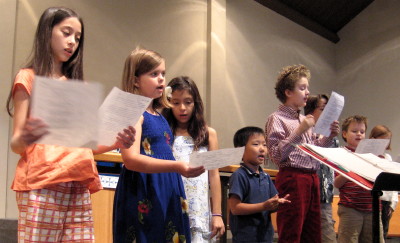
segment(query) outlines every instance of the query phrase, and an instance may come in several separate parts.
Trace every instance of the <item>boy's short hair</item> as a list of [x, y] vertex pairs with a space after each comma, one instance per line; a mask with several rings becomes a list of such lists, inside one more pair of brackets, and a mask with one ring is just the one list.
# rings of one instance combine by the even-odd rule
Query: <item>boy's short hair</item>
[[286, 66], [279, 73], [275, 87], [275, 93], [278, 99], [283, 103], [285, 103], [287, 98], [285, 92], [286, 90], [290, 90], [293, 91], [296, 83], [300, 78], [304, 77], [310, 80], [311, 76], [310, 71], [306, 66], [300, 64], [298, 65]]
[[355, 116], [351, 116], [345, 119], [342, 124], [342, 137], [345, 142], [347, 142], [346, 138], [343, 137], [343, 131], [346, 131], [346, 133], [348, 129], [350, 124], [353, 122], [360, 123], [364, 123], [365, 125], [366, 130], [367, 128], [367, 118], [363, 116], [359, 115], [353, 115]]
[[249, 127], [244, 127], [238, 130], [235, 134], [233, 139], [234, 147], [242, 147], [246, 145], [250, 137], [256, 134], [261, 134], [264, 136], [264, 130], [258, 127], [248, 126]]
[[324, 99], [327, 101], [329, 100], [328, 96], [324, 94], [319, 94], [317, 95], [310, 95], [307, 100], [306, 105], [304, 108], [304, 114], [307, 115], [312, 113], [317, 109], [319, 100]]

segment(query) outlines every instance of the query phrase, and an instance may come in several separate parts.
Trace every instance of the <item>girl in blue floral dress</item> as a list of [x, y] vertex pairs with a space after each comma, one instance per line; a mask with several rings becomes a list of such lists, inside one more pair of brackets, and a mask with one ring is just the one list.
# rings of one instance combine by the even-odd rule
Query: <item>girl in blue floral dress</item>
[[122, 90], [154, 99], [136, 125], [136, 140], [131, 148], [120, 150], [124, 163], [115, 194], [114, 203], [113, 234], [113, 240], [118, 243], [133, 242], [143, 243], [180, 242], [191, 242], [187, 210], [187, 205], [181, 175], [188, 177], [196, 177], [204, 172], [204, 167], [189, 168], [185, 162], [175, 161], [171, 149], [173, 138], [171, 131], [165, 119], [158, 113], [158, 109], [170, 107], [164, 92], [165, 86], [165, 61], [157, 52], [136, 48], [126, 59], [122, 83]]

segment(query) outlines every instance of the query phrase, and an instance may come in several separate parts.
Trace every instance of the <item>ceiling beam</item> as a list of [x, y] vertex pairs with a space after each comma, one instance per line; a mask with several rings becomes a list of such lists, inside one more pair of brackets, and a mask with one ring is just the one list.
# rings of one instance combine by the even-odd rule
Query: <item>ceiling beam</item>
[[278, 0], [254, 0], [257, 2], [270, 9], [287, 18], [309, 30], [325, 38], [334, 43], [338, 43], [340, 39], [337, 34], [329, 30], [323, 26], [307, 17], [299, 12], [289, 7]]

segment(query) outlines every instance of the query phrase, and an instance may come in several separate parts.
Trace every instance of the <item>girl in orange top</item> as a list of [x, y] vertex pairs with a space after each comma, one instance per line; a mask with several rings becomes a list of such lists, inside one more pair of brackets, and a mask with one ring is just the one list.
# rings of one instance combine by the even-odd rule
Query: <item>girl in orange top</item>
[[[100, 146], [96, 152], [86, 148], [70, 148], [54, 145], [36, 144], [35, 142], [48, 132], [47, 127], [44, 121], [30, 117], [29, 110], [31, 92], [35, 75], [39, 75], [62, 80], [74, 79], [83, 80], [82, 62], [84, 35], [84, 28], [82, 20], [73, 10], [66, 8], [48, 8], [41, 16], [36, 32], [32, 58], [26, 68], [20, 70], [16, 76], [7, 104], [7, 110], [13, 118], [14, 131], [11, 141], [11, 147], [14, 152], [20, 154], [21, 158], [18, 163], [12, 189], [16, 191], [17, 202], [19, 210], [18, 229], [18, 238], [20, 243], [25, 241], [34, 242], [94, 242], [94, 235], [90, 193], [100, 190], [101, 186], [92, 153], [101, 153], [117, 148], [128, 148], [133, 144], [135, 132], [134, 127], [129, 127], [119, 134], [114, 145], [110, 147]], [[11, 101], [14, 105], [14, 115], [11, 111]]]

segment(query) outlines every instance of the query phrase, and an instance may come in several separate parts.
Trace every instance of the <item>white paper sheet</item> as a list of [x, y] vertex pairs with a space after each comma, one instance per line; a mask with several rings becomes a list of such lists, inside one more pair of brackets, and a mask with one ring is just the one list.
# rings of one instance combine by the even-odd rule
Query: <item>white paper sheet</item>
[[87, 83], [75, 81], [66, 81], [54, 80], [38, 76], [35, 76], [34, 85], [32, 93], [31, 106], [31, 116], [35, 118], [41, 118], [49, 127], [49, 134], [41, 138], [37, 143], [58, 145], [70, 147], [86, 147], [94, 149], [97, 148], [98, 126], [98, 109], [100, 105], [103, 90], [101, 85], [97, 83]]
[[323, 135], [327, 137], [329, 136], [331, 132], [330, 129], [330, 125], [336, 120], [338, 120], [344, 106], [344, 98], [342, 95], [335, 93], [337, 92], [332, 92], [328, 102], [318, 120], [315, 126], [314, 132]]
[[104, 145], [111, 145], [115, 142], [117, 134], [125, 128], [129, 126], [135, 126], [141, 116], [150, 103], [152, 99], [150, 98], [126, 92], [114, 87], [104, 101], [99, 110], [100, 123], [99, 128], [99, 144]]
[[371, 153], [377, 156], [382, 155], [383, 155], [390, 141], [389, 139], [364, 139], [360, 141], [355, 151], [357, 153], [362, 153], [360, 154], [367, 153]]
[[374, 182], [376, 178], [380, 173], [385, 171], [387, 172], [400, 174], [400, 164], [394, 163], [385, 159], [379, 157], [370, 153], [368, 154], [359, 154], [351, 152], [344, 148], [324, 148], [308, 144], [303, 145], [309, 148], [331, 161], [345, 169], [356, 173], [368, 180]]
[[191, 153], [190, 157], [189, 167], [195, 167], [203, 165], [206, 170], [221, 168], [226, 166], [239, 164], [242, 160], [243, 155], [245, 146], [238, 148], [230, 148], [211, 151], [199, 153], [200, 152]]

